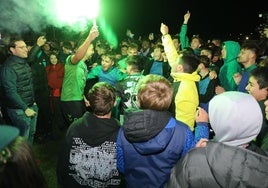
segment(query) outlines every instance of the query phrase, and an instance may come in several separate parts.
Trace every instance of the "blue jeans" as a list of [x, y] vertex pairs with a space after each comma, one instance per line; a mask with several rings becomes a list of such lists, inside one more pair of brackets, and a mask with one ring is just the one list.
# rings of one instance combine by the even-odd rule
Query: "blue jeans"
[[[37, 114], [34, 116], [32, 117], [27, 117], [23, 109], [13, 109], [7, 108], [7, 112], [10, 119], [11, 119], [12, 125], [16, 126], [20, 131], [20, 136], [24, 137], [27, 140], [32, 144], [34, 139], [34, 135], [36, 131]], [[34, 105], [30, 107], [32, 109], [37, 113], [38, 113], [38, 109], [37, 105]]]

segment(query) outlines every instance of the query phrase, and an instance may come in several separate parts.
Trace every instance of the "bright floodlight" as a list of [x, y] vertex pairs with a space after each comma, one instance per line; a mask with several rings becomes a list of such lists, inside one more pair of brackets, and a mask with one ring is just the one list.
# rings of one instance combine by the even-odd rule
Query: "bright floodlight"
[[55, 3], [56, 8], [55, 6], [57, 16], [59, 20], [65, 23], [72, 24], [80, 22], [81, 23], [88, 22], [86, 21], [95, 19], [98, 15], [99, 9], [99, 0], [57, 0]]

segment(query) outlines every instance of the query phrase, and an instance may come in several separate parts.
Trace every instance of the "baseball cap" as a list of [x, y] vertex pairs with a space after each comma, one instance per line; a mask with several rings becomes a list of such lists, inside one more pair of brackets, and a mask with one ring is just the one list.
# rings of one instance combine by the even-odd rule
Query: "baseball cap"
[[0, 150], [4, 149], [7, 146], [15, 139], [19, 136], [19, 129], [15, 127], [8, 125], [0, 125]]

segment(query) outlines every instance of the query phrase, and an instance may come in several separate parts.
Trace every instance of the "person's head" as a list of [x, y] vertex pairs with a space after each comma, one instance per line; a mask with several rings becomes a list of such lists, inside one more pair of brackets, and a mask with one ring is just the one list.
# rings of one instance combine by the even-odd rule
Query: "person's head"
[[249, 143], [251, 141], [258, 135], [261, 129], [263, 120], [262, 113], [260, 107], [258, 103], [254, 97], [246, 93], [235, 91], [227, 91], [212, 98], [209, 104], [209, 108], [208, 112], [209, 116], [209, 120], [212, 128], [215, 133], [214, 140], [233, 146], [242, 146]]
[[8, 44], [8, 49], [11, 53], [12, 54], [18, 57], [23, 58], [27, 58], [28, 56], [28, 49], [26, 44], [23, 39], [17, 38], [12, 38], [10, 41], [9, 46]]
[[127, 56], [128, 54], [128, 46], [126, 45], [122, 45], [120, 48], [121, 52], [120, 50], [122, 56]]
[[128, 56], [137, 55], [138, 55], [138, 52], [139, 48], [138, 44], [134, 43], [130, 43], [128, 46]]
[[210, 67], [210, 59], [205, 55], [200, 55], [199, 60], [200, 58], [200, 63], [198, 67], [198, 70], [202, 70], [207, 69]]
[[131, 56], [127, 57], [126, 61], [127, 65], [127, 71], [128, 75], [131, 75], [137, 73], [141, 73], [144, 68], [145, 60], [146, 62], [146, 57], [141, 56], [137, 55], [133, 56]]
[[102, 68], [103, 71], [107, 71], [111, 69], [114, 65], [115, 61], [115, 54], [111, 52], [108, 53], [104, 54], [103, 54], [101, 58], [102, 58], [101, 64]]
[[221, 47], [222, 46], [222, 42], [221, 39], [217, 38], [213, 38], [211, 42], [212, 43], [216, 46]]
[[200, 55], [206, 55], [211, 61], [213, 57], [213, 49], [212, 48], [208, 46], [203, 46], [205, 47], [201, 47]]
[[162, 111], [168, 110], [172, 100], [173, 92], [172, 86], [170, 82], [165, 78], [163, 76], [157, 75], [148, 75], [139, 80], [138, 85], [138, 91], [137, 98], [138, 104], [141, 109], [148, 109]]
[[258, 55], [258, 45], [256, 43], [252, 42], [245, 42], [241, 47], [240, 53], [238, 55], [238, 62], [240, 63], [246, 68], [250, 66], [255, 63]]
[[164, 46], [162, 45], [159, 44], [155, 45], [153, 53], [153, 56], [154, 60], [161, 61], [163, 61], [163, 55], [162, 55], [164, 52]]
[[268, 69], [268, 56], [265, 58], [260, 60], [259, 64], [257, 65], [260, 67], [267, 67]]
[[263, 34], [267, 39], [268, 37], [268, 24], [265, 24], [263, 30]]
[[217, 62], [221, 59], [222, 55], [221, 53], [222, 49], [222, 48], [218, 46], [214, 46], [213, 49], [213, 53], [212, 62], [215, 63]]
[[72, 53], [72, 49], [73, 49], [72, 45], [70, 41], [63, 41], [62, 44], [62, 50], [64, 54], [68, 54]]
[[48, 42], [46, 43], [42, 46], [42, 48], [44, 51], [44, 52], [48, 54], [49, 52], [50, 54], [51, 48], [51, 47], [49, 43]]
[[43, 188], [48, 187], [42, 173], [41, 172], [36, 163], [36, 160], [31, 147], [30, 147], [28, 142], [22, 137], [19, 136], [19, 130], [13, 126], [0, 125], [0, 187], [7, 187], [11, 188], [22, 187], [33, 188], [38, 187]]
[[142, 42], [141, 46], [144, 51], [150, 48], [151, 46], [149, 39], [143, 39]]
[[103, 116], [111, 113], [111, 111], [114, 106], [116, 102], [116, 91], [114, 87], [108, 83], [106, 82], [98, 82], [90, 89], [87, 95], [87, 99], [89, 100], [90, 106], [94, 114], [98, 116]]
[[87, 50], [87, 51], [85, 55], [84, 59], [86, 59], [86, 60], [91, 58], [94, 53], [94, 45], [91, 43]]
[[190, 47], [194, 50], [195, 50], [201, 47], [203, 42], [201, 38], [197, 35], [194, 35], [191, 40]]
[[188, 73], [190, 74], [196, 71], [197, 71], [198, 65], [199, 67], [200, 62], [199, 58], [194, 55], [188, 55], [180, 54], [177, 61], [177, 65], [176, 63], [173, 68], [173, 72], [178, 73]]
[[97, 54], [101, 56], [102, 55], [109, 52], [110, 51], [110, 47], [109, 44], [108, 44], [104, 42], [99, 44], [98, 44], [95, 49], [96, 49]]
[[124, 39], [120, 42], [120, 46], [128, 46], [129, 44], [129, 43], [128, 39]]
[[50, 61], [52, 65], [56, 65], [58, 62], [57, 54], [55, 53], [51, 53], [49, 57], [50, 57]]
[[238, 42], [234, 41], [225, 41], [223, 44], [222, 50], [221, 51], [222, 59], [224, 59], [226, 61], [230, 61], [237, 58], [239, 53], [240, 53], [240, 44]]
[[177, 35], [173, 35], [172, 38], [173, 43], [177, 51], [181, 50], [180, 49], [180, 45], [179, 36]]
[[250, 94], [257, 100], [259, 101], [267, 99], [268, 95], [268, 68], [266, 67], [260, 67], [253, 69], [250, 73], [248, 84], [246, 87], [246, 89], [248, 92]]

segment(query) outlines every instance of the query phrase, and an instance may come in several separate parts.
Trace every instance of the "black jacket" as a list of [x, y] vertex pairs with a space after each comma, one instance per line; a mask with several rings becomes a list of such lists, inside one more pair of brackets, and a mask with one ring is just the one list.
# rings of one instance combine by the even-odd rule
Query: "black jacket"
[[25, 59], [12, 55], [5, 61], [1, 68], [1, 85], [4, 97], [4, 104], [9, 108], [17, 109], [21, 109], [25, 110], [28, 106], [31, 106], [34, 102], [34, 95], [32, 79], [32, 72], [30, 67]]
[[[172, 79], [170, 76], [171, 68], [172, 67], [170, 67], [168, 62], [162, 62], [163, 76], [169, 80], [171, 81]], [[152, 59], [147, 61], [146, 62], [144, 66], [144, 70], [143, 74], [146, 75], [150, 74], [150, 71], [155, 60]], [[159, 62], [161, 62], [160, 60]]]
[[99, 118], [87, 111], [83, 116], [72, 123], [67, 132], [62, 151], [60, 154], [57, 166], [57, 176], [59, 184], [66, 188], [89, 187], [119, 187], [120, 183], [120, 175], [116, 167], [117, 162], [116, 157], [116, 139], [120, 126], [118, 121], [114, 119], [103, 118]]

